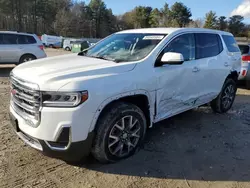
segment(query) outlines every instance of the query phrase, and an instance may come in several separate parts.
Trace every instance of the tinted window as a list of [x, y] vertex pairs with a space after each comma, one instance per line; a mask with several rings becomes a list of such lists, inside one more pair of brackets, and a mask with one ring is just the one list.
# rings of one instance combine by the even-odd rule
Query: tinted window
[[3, 34], [0, 34], [0, 44], [3, 44]]
[[247, 45], [239, 45], [239, 47], [242, 55], [243, 54], [248, 54], [249, 52], [249, 46]]
[[18, 35], [18, 44], [32, 44], [36, 43], [36, 41], [33, 36], [22, 35]]
[[28, 43], [31, 44], [35, 44], [36, 42], [35, 38], [32, 36], [26, 36], [27, 38]]
[[27, 44], [28, 43], [27, 40], [26, 36], [24, 35], [18, 35], [18, 44]]
[[175, 38], [173, 41], [171, 41], [169, 45], [164, 49], [164, 53], [168, 52], [172, 52], [181, 53], [183, 56], [185, 61], [187, 61], [195, 59], [195, 44], [194, 35], [192, 34], [184, 34], [180, 36]]
[[196, 49], [197, 59], [211, 57], [218, 55], [221, 51], [221, 48], [219, 43], [218, 36], [217, 34], [201, 33], [197, 33], [199, 34], [195, 34], [196, 38]]
[[235, 40], [233, 36], [226, 35], [222, 35], [224, 41], [227, 47], [229, 52], [238, 52], [240, 51], [236, 41]]
[[3, 44], [17, 44], [17, 40], [18, 36], [15, 34], [3, 34]]

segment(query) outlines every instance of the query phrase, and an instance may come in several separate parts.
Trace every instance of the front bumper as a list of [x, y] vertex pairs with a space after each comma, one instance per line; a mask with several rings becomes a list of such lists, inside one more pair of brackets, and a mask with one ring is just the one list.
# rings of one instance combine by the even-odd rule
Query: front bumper
[[28, 145], [37, 150], [41, 151], [47, 156], [60, 159], [67, 161], [73, 162], [74, 161], [79, 161], [84, 157], [89, 155], [91, 150], [93, 138], [94, 138], [94, 132], [90, 132], [85, 140], [76, 142], [71, 142], [70, 130], [69, 129], [69, 134], [67, 134], [67, 129], [62, 130], [58, 136], [57, 140], [54, 142], [52, 142], [35, 138], [25, 133], [19, 128], [18, 121], [12, 113], [10, 113], [10, 120], [13, 128], [16, 134]]

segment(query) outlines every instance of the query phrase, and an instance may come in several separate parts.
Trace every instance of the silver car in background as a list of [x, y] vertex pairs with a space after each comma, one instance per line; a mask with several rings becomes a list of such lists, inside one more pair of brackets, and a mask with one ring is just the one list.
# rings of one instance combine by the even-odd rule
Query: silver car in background
[[40, 39], [34, 34], [23, 33], [8, 31], [0, 31], [0, 64], [19, 64], [28, 61], [36, 59], [38, 59], [46, 57], [46, 53], [44, 51], [44, 47]]
[[244, 80], [246, 83], [246, 88], [249, 89], [250, 89], [250, 45], [248, 44], [239, 44], [239, 47], [241, 51], [242, 57], [242, 68], [240, 76], [240, 80]]

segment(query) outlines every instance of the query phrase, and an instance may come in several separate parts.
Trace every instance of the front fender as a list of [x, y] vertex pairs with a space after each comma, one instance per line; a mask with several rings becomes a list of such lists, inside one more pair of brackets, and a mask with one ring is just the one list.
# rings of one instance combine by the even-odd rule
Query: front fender
[[127, 92], [118, 94], [108, 98], [101, 103], [97, 109], [95, 113], [90, 127], [89, 132], [92, 132], [94, 129], [96, 125], [97, 121], [100, 116], [101, 112], [104, 110], [107, 105], [113, 102], [123, 98], [126, 97], [137, 95], [143, 95], [147, 96], [149, 103], [150, 109], [149, 107], [150, 113], [150, 121], [151, 119], [150, 127], [152, 127], [152, 123], [154, 118], [155, 106], [155, 92], [149, 92], [145, 90], [135, 90]]

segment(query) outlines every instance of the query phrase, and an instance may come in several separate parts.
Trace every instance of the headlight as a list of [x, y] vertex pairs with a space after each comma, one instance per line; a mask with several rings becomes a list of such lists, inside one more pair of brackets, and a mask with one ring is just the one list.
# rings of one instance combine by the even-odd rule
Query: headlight
[[46, 107], [74, 107], [84, 102], [88, 99], [88, 92], [86, 91], [82, 92], [43, 92], [42, 95], [43, 106]]

